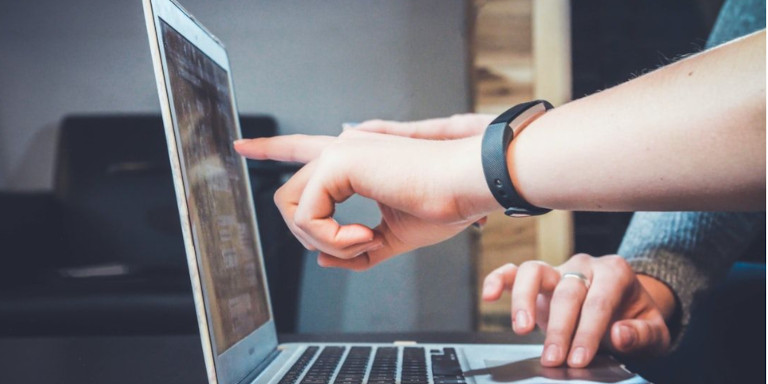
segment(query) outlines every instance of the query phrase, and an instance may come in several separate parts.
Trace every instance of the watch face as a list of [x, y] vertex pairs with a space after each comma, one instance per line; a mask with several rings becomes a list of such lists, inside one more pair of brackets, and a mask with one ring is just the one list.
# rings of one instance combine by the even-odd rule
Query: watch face
[[550, 210], [534, 206], [529, 203], [517, 192], [509, 174], [506, 161], [507, 149], [511, 140], [529, 124], [552, 107], [548, 102], [540, 100], [516, 105], [498, 116], [487, 128], [483, 136], [482, 147], [482, 161], [484, 174], [486, 182], [494, 197], [505, 210], [506, 215], [512, 217], [525, 217], [544, 214]]
[[515, 137], [527, 127], [530, 123], [543, 114], [548, 110], [548, 103], [540, 102], [530, 107], [510, 121], [508, 124], [508, 129], [512, 130], [513, 134], [513, 137]]

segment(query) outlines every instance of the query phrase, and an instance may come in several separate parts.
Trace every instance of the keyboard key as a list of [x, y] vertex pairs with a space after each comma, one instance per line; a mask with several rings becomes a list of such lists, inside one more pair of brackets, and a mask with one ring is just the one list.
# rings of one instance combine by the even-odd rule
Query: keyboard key
[[320, 354], [307, 372], [301, 382], [303, 384], [328, 384], [341, 360], [341, 358], [345, 351], [345, 347], [328, 346], [324, 348]]
[[426, 364], [425, 349], [420, 347], [407, 347], [403, 349], [403, 356], [401, 370], [401, 383], [406, 384], [415, 384], [428, 382], [427, 366]]
[[313, 346], [309, 346], [305, 350], [289, 370], [281, 379], [278, 384], [294, 384], [301, 375], [307, 366], [319, 349], [319, 347]]
[[334, 383], [341, 384], [362, 384], [368, 364], [372, 348], [370, 347], [356, 347], [351, 348], [334, 381]]
[[[433, 349], [428, 351], [421, 347], [403, 347], [402, 352], [402, 360], [398, 361], [399, 352], [398, 347], [376, 347], [372, 363], [370, 358], [374, 348], [363, 346], [352, 346], [342, 362], [341, 358], [346, 353], [346, 347], [331, 346], [323, 348], [312, 346], [306, 349], [278, 384], [298, 384], [298, 378], [302, 377], [301, 384], [329, 384], [334, 377], [333, 383], [344, 384], [362, 384], [368, 371], [367, 384], [395, 384], [397, 380], [398, 362], [400, 362], [400, 384], [418, 384], [427, 383], [429, 375], [426, 359], [430, 358], [432, 365], [432, 376], [434, 384], [467, 384], [463, 375], [455, 348]], [[311, 367], [307, 368], [310, 362], [320, 352]], [[368, 372], [369, 361], [372, 364]]]
[[384, 384], [395, 383], [397, 371], [398, 351], [397, 347], [378, 347], [376, 351], [369, 375], [368, 382], [370, 384]]
[[462, 384], [466, 382], [457, 356], [456, 350], [453, 348], [444, 348], [443, 354], [431, 354], [432, 372], [435, 384]]

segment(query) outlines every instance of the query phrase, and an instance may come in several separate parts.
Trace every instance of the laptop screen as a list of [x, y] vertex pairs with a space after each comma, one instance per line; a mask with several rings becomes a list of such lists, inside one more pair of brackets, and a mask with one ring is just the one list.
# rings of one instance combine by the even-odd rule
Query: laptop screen
[[259, 250], [256, 244], [254, 223], [244, 162], [234, 151], [232, 142], [238, 137], [230, 86], [227, 72], [165, 22], [161, 21], [161, 31], [166, 60], [180, 159], [193, 240], [201, 271], [206, 304], [213, 330], [216, 350], [219, 355], [267, 322], [270, 318], [265, 288], [261, 270]]

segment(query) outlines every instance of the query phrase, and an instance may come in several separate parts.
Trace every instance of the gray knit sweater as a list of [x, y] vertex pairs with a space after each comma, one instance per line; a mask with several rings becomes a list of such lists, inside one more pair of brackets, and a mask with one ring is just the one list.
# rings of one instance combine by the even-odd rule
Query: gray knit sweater
[[[618, 253], [627, 259], [636, 272], [652, 276], [668, 285], [675, 294], [680, 312], [670, 327], [674, 331], [675, 345], [679, 341], [690, 319], [691, 311], [713, 285], [725, 277], [734, 261], [738, 259], [752, 240], [765, 225], [765, 212], [751, 213], [690, 212], [640, 212], [635, 214], [626, 233]], [[728, 0], [724, 5], [707, 43], [709, 48], [766, 27], [765, 26], [765, 0]]]
[[763, 227], [766, 213], [681, 212], [640, 212], [635, 214], [620, 247], [619, 254], [626, 258], [636, 272], [652, 276], [668, 285], [674, 292], [679, 305], [680, 314], [670, 328], [677, 331], [673, 336], [678, 341], [690, 319], [691, 310], [713, 285], [725, 277], [734, 261], [740, 257], [753, 239]]

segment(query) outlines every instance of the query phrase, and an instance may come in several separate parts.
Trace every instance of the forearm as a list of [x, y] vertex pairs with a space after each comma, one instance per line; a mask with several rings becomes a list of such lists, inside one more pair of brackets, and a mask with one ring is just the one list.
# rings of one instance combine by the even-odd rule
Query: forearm
[[511, 176], [520, 193], [533, 204], [544, 207], [571, 210], [723, 210], [765, 209], [765, 35], [764, 31], [745, 38], [687, 58], [618, 86], [559, 107], [536, 120], [513, 141], [507, 153]]

